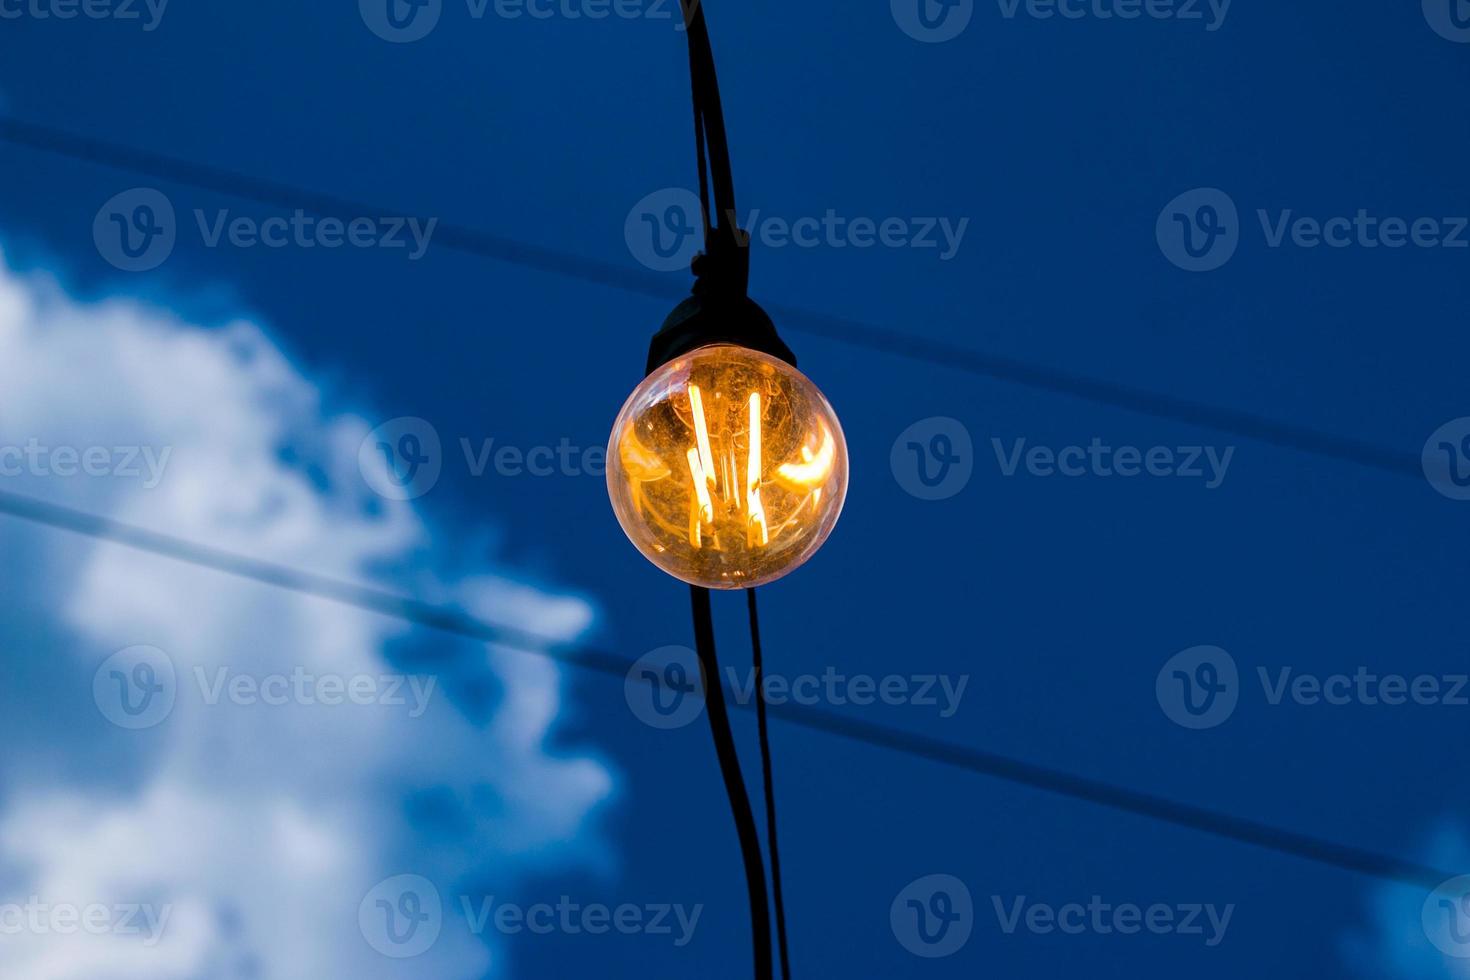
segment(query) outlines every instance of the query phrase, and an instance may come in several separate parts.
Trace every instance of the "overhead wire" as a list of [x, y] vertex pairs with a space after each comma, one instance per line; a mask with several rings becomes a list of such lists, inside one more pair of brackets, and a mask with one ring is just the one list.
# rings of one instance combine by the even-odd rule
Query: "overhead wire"
[[767, 838], [770, 855], [772, 890], [775, 914], [777, 945], [782, 976], [788, 980], [791, 976], [780, 853], [773, 769], [768, 728], [767, 694], [764, 679], [764, 658], [761, 639], [756, 588], [745, 589], [752, 650], [752, 678], [756, 695], [755, 700], [767, 828]]
[[[1423, 479], [1419, 454], [1252, 413], [1095, 378], [997, 353], [987, 352], [863, 321], [786, 304], [763, 303], [786, 329], [852, 346], [1167, 421], [1207, 429], [1272, 446], [1396, 475]], [[319, 215], [350, 215], [370, 218], [406, 217], [403, 212], [103, 140], [7, 116], [0, 116], [0, 142], [276, 207], [296, 208]], [[446, 249], [650, 297], [680, 299], [688, 293], [679, 281], [644, 270], [593, 259], [449, 222], [437, 223], [433, 240]]]
[[[1362, 848], [1342, 844], [1003, 755], [805, 705], [769, 703], [770, 715], [787, 723], [952, 768], [980, 774], [1064, 798], [1080, 801], [1342, 870], [1431, 889], [1458, 873]], [[624, 679], [634, 662], [610, 652], [567, 642], [420, 600], [219, 549], [97, 515], [6, 491], [0, 491], [0, 513], [23, 521], [119, 545], [243, 579], [334, 602], [526, 654], [541, 656]], [[737, 697], [735, 706], [746, 710], [751, 706]]]

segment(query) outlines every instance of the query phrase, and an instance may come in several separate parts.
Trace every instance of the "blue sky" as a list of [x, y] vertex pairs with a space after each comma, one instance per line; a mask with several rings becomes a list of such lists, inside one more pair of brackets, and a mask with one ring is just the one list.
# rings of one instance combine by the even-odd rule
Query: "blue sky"
[[[1125, 20], [1116, 4], [975, 4], [955, 37], [925, 42], [901, 3], [798, 6], [758, 1], [708, 8], [725, 95], [742, 220], [757, 227], [751, 293], [772, 307], [800, 307], [987, 354], [1331, 433], [1414, 460], [1433, 432], [1465, 416], [1464, 214], [1466, 46], [1446, 4], [1159, 5]], [[1315, 703], [1271, 693], [1281, 677], [1397, 674], [1446, 680], [1463, 671], [1464, 508], [1425, 481], [813, 335], [794, 321], [784, 335], [841, 416], [852, 459], [844, 516], [821, 554], [762, 594], [768, 667], [784, 676], [967, 677], [959, 706], [821, 704], [824, 708], [1353, 845], [1464, 872], [1466, 791], [1452, 764], [1466, 706]], [[109, 867], [90, 856], [98, 812], [214, 827], [209, 814], [277, 801], [327, 839], [352, 842], [353, 874], [320, 872], [349, 906], [314, 929], [254, 918], [275, 884], [316, 878], [284, 858], [242, 879], [228, 863], [132, 844], [162, 864], [156, 888], [210, 897], [196, 918], [207, 977], [286, 935], [307, 959], [262, 962], [260, 976], [298, 977], [302, 961], [435, 976], [745, 974], [741, 869], [706, 731], [698, 724], [663, 732], [639, 721], [615, 678], [523, 666], [475, 645], [3, 520], [6, 551], [29, 558], [0, 628], [12, 752], [0, 770], [0, 901]], [[10, 313], [0, 443], [173, 446], [158, 486], [29, 471], [3, 487], [590, 641], [629, 660], [690, 639], [685, 591], [642, 560], [621, 536], [593, 466], [541, 476], [474, 469], [462, 447], [598, 449], [670, 302], [465, 254], [428, 233], [426, 249], [245, 244], [210, 228], [261, 228], [289, 211], [0, 142], [0, 241]], [[641, 200], [693, 183], [684, 38], [653, 0], [610, 18], [514, 16], [444, 0], [432, 31], [406, 44], [382, 39], [355, 5], [166, 6], [158, 19], [17, 17], [0, 17], [0, 108], [12, 117], [568, 252], [683, 290], [687, 275], [653, 270], [626, 232]], [[1224, 977], [1268, 961], [1281, 975], [1454, 977], [1418, 924], [1424, 894], [778, 723], [773, 730], [794, 965], [802, 975], [959, 976], [1103, 970]], [[264, 710], [187, 710], [142, 733], [107, 725], [92, 702], [92, 673], [113, 653], [144, 643], [165, 649], [181, 674], [218, 664], [257, 676], [302, 667], [432, 674], [445, 693], [422, 718], [379, 722], [294, 706], [290, 725]], [[458, 898], [703, 907], [691, 938], [468, 930]], [[1006, 932], [995, 904], [1088, 902], [1234, 906], [1218, 945], [1190, 935]], [[432, 880], [450, 910], [430, 961], [377, 957], [353, 924], [362, 887], [401, 873]], [[947, 957], [915, 957], [890, 925], [890, 907], [911, 883], [939, 873], [964, 882], [974, 902], [971, 936]], [[434, 486], [408, 502], [383, 500], [358, 452], [369, 431], [402, 416], [425, 420], [442, 445]], [[1201, 645], [1226, 651], [1237, 672], [1235, 710], [1211, 728], [1171, 721], [1166, 663]], [[1220, 462], [1218, 477], [1060, 475], [1015, 454], [1094, 442]], [[154, 269], [126, 272], [95, 230], [139, 186], [158, 191], [174, 212], [174, 246]], [[940, 431], [969, 438], [969, 480], [944, 499], [922, 499], [903, 452]], [[1176, 229], [1208, 230], [1207, 203], [1230, 224], [1208, 271], [1188, 271]], [[739, 602], [716, 597], [725, 658], [748, 663]], [[805, 248], [780, 229], [832, 214], [847, 230]], [[857, 246], [862, 219], [903, 229], [906, 244]], [[953, 248], [908, 245], [924, 226], [954, 230]], [[224, 831], [198, 836], [203, 853], [245, 847]], [[63, 947], [32, 933], [16, 949], [37, 958]], [[335, 764], [297, 748], [333, 737]], [[1421, 241], [1382, 243], [1396, 217]], [[1305, 219], [1350, 237], [1318, 245]]]

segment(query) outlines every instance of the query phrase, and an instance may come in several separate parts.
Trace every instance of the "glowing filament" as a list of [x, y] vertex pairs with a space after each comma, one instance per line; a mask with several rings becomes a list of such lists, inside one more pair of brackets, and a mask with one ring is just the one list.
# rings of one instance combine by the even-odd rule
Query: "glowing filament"
[[634, 427], [630, 425], [625, 428], [621, 439], [618, 443], [622, 466], [633, 481], [646, 482], [662, 479], [670, 475], [671, 471], [658, 454], [645, 447], [640, 440]]
[[824, 423], [821, 427], [822, 440], [814, 455], [803, 446], [803, 462], [782, 464], [776, 474], [778, 482], [794, 491], [810, 491], [820, 488], [826, 481], [832, 470], [836, 455], [835, 441]]
[[752, 392], [749, 401], [749, 449], [746, 486], [747, 492], [748, 531], [747, 536], [749, 542], [763, 546], [769, 542], [769, 533], [760, 493], [762, 472], [761, 421], [761, 398], [759, 392]]
[[[716, 472], [713, 461], [706, 421], [703, 409], [701, 391], [697, 385], [689, 384], [688, 391], [691, 411], [694, 422], [699, 460], [705, 480], [710, 484], [714, 484], [716, 480]], [[696, 478], [696, 482], [703, 486], [702, 482]]]
[[712, 523], [714, 517], [713, 506], [705, 477], [697, 451], [692, 448], [687, 451], [686, 457], [691, 474], [695, 497], [691, 503], [689, 529], [689, 542], [695, 549], [701, 548], [701, 523]]
[[807, 560], [826, 539], [840, 513], [848, 481], [848, 459], [840, 422], [815, 386], [787, 362], [749, 347], [711, 342], [675, 357], [652, 371], [627, 400], [612, 427], [607, 454], [607, 490], [618, 520], [634, 546], [660, 569], [686, 582], [717, 589], [748, 588], [778, 579]]

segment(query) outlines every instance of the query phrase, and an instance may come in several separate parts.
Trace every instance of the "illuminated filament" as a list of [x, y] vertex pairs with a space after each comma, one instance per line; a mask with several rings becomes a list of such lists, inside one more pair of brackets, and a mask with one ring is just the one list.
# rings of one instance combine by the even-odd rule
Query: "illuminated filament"
[[687, 451], [686, 457], [691, 474], [695, 497], [691, 504], [689, 531], [690, 545], [696, 549], [701, 547], [701, 523], [713, 523], [714, 511], [705, 474], [697, 450], [692, 448]]
[[802, 451], [803, 463], [786, 463], [776, 469], [776, 480], [795, 492], [807, 492], [819, 490], [833, 470], [836, 457], [835, 440], [825, 424], [821, 424], [821, 440], [815, 454], [803, 445]]
[[[697, 385], [690, 384], [688, 390], [691, 411], [694, 423], [700, 468], [706, 480], [712, 486], [716, 481], [716, 475], [705, 416], [703, 411], [701, 391]], [[696, 483], [702, 483], [696, 476]]]
[[749, 449], [746, 486], [748, 523], [747, 528], [747, 543], [764, 547], [769, 541], [769, 533], [760, 493], [762, 472], [761, 419], [761, 398], [759, 392], [752, 392], [749, 399]]

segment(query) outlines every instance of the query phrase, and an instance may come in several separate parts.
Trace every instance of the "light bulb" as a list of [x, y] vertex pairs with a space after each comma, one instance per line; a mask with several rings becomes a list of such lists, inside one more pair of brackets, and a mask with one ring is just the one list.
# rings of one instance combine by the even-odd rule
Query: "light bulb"
[[840, 515], [847, 487], [848, 465], [845, 441], [835, 413], [816, 386], [792, 366], [772, 356], [742, 346], [715, 344], [695, 349], [656, 369], [634, 390], [617, 417], [608, 446], [607, 485], [614, 510], [625, 533], [644, 556], [672, 576], [689, 583], [717, 589], [748, 588], [780, 578], [805, 562], [825, 541]]

